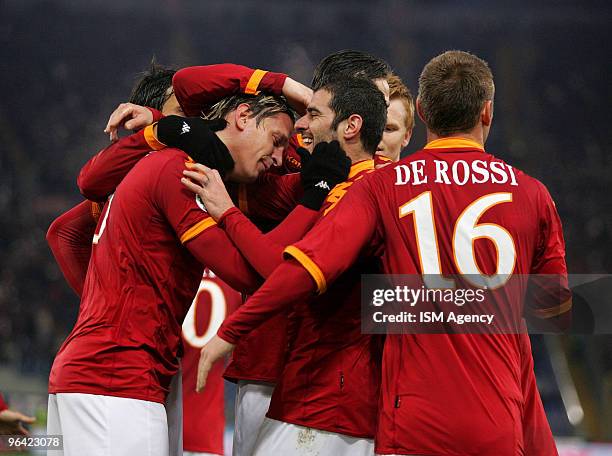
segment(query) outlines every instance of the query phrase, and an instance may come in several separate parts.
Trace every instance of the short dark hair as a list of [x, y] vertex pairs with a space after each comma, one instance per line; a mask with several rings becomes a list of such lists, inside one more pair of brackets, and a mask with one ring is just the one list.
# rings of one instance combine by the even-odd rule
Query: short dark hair
[[492, 73], [487, 63], [474, 55], [467, 52], [454, 50], [446, 52], [434, 58], [427, 63], [422, 72], [419, 79], [418, 99], [421, 109], [421, 113], [429, 130], [442, 137], [450, 134], [470, 131], [476, 126], [485, 102], [493, 99], [494, 93], [494, 86]]
[[295, 119], [295, 113], [288, 103], [284, 96], [275, 96], [263, 93], [256, 95], [238, 94], [224, 98], [211, 107], [209, 111], [205, 114], [208, 119], [219, 118], [225, 118], [225, 116], [236, 109], [240, 104], [245, 103], [249, 106], [250, 116], [256, 118], [256, 125], [258, 126], [262, 120], [280, 113], [286, 113], [294, 123]]
[[333, 53], [322, 59], [315, 69], [313, 75], [311, 87], [316, 91], [331, 80], [341, 77], [360, 77], [372, 80], [382, 78], [386, 78], [392, 73], [392, 69], [387, 62], [364, 52], [353, 50], [342, 50]]
[[172, 79], [177, 70], [173, 68], [160, 65], [153, 59], [148, 69], [141, 74], [139, 79], [133, 89], [128, 102], [143, 106], [147, 106], [161, 111], [164, 104], [173, 93], [167, 89], [172, 87]]
[[370, 79], [343, 77], [328, 82], [318, 90], [327, 90], [331, 96], [329, 106], [335, 115], [331, 128], [335, 130], [341, 122], [347, 119], [354, 114], [358, 114], [362, 119], [362, 126], [360, 132], [360, 140], [365, 151], [374, 154], [382, 138], [386, 123], [387, 107], [384, 95]]

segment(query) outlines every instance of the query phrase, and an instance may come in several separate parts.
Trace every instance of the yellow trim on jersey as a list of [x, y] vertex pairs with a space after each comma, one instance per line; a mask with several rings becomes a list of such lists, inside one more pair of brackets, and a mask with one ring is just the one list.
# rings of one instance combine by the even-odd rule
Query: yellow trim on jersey
[[380, 161], [386, 162], [390, 162], [392, 161], [391, 158], [388, 157], [384, 155], [380, 154], [375, 154], [375, 158], [379, 160]]
[[183, 234], [180, 238], [180, 242], [183, 244], [197, 236], [207, 229], [217, 224], [211, 217], [207, 217], [194, 225], [186, 231]]
[[450, 149], [463, 148], [476, 149], [484, 151], [483, 145], [473, 140], [465, 138], [457, 137], [449, 137], [447, 138], [440, 138], [432, 141], [427, 144], [423, 149]]
[[284, 253], [290, 255], [300, 263], [314, 279], [318, 289], [318, 293], [322, 294], [326, 291], [326, 287], [327, 287], [325, 278], [320, 268], [304, 253], [295, 246], [289, 246], [285, 248]]
[[302, 134], [298, 133], [295, 135], [296, 137], [297, 142], [300, 147], [305, 147], [305, 145], [303, 141]]
[[536, 317], [544, 319], [552, 318], [561, 315], [570, 310], [573, 304], [572, 299], [573, 298], [569, 298], [569, 299], [560, 305], [551, 308], [541, 309], [531, 309], [531, 311]]
[[353, 164], [350, 169], [349, 176], [348, 174], [348, 179], [351, 179], [362, 171], [375, 169], [374, 163], [374, 159], [367, 159]]
[[267, 72], [267, 71], [256, 69], [251, 76], [245, 88], [244, 93], [252, 95], [257, 95], [259, 85], [261, 81]]
[[166, 147], [166, 145], [160, 142], [155, 136], [153, 128], [158, 123], [155, 123], [144, 128], [144, 137], [148, 145], [154, 150], [158, 150], [162, 149]]

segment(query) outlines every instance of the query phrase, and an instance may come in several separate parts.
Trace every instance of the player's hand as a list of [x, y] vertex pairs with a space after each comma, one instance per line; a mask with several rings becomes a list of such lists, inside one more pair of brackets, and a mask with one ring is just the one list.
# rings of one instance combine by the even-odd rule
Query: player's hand
[[35, 418], [25, 415], [20, 412], [7, 409], [0, 412], [0, 434], [16, 434], [28, 436], [29, 432], [23, 427], [23, 423], [30, 424], [35, 423]]
[[227, 127], [227, 122], [223, 119], [206, 120], [198, 117], [167, 116], [157, 123], [156, 135], [158, 140], [165, 145], [183, 150], [196, 162], [218, 170], [222, 175], [234, 168], [234, 162], [228, 149], [215, 133]]
[[228, 354], [233, 350], [234, 345], [227, 342], [216, 335], [201, 349], [198, 367], [197, 377], [196, 392], [201, 392], [206, 385], [207, 377], [214, 363]]
[[109, 134], [110, 141], [114, 141], [118, 140], [118, 130], [121, 126], [127, 130], [139, 130], [153, 123], [153, 114], [148, 108], [131, 103], [121, 103], [111, 115], [103, 132]]
[[186, 163], [188, 170], [182, 171], [185, 177], [181, 178], [181, 182], [191, 191], [197, 194], [200, 198], [210, 216], [216, 221], [229, 209], [235, 207], [218, 171], [209, 168], [199, 163]]
[[333, 187], [347, 179], [350, 171], [351, 163], [350, 159], [341, 148], [337, 140], [329, 143], [323, 142], [316, 145], [312, 154], [308, 154], [306, 150], [298, 149], [302, 162], [302, 166], [300, 171], [302, 184], [304, 192], [299, 204], [314, 210], [319, 210], [325, 199]]
[[299, 115], [303, 115], [306, 113], [306, 109], [312, 97], [313, 93], [312, 89], [288, 77], [287, 77], [283, 85], [282, 91], [282, 95], [284, 95], [290, 105]]

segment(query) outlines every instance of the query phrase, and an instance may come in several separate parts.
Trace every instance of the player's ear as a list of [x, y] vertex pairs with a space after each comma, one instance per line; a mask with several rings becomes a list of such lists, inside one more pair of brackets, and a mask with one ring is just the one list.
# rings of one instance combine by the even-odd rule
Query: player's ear
[[422, 113], [422, 109], [420, 101], [421, 100], [417, 97], [415, 104], [416, 106], [416, 111], [418, 115], [419, 118], [426, 124], [424, 117]]
[[401, 147], [404, 148], [407, 146], [411, 138], [413, 130], [412, 129], [408, 129], [405, 134], [401, 144]]
[[487, 100], [484, 104], [481, 114], [481, 121], [484, 126], [490, 126], [492, 122], [493, 112], [493, 104], [492, 100]]
[[355, 139], [356, 137], [360, 135], [361, 129], [363, 124], [363, 120], [361, 116], [357, 114], [351, 114], [347, 120], [343, 122], [342, 133], [343, 137], [348, 141]]
[[242, 131], [246, 128], [248, 121], [250, 117], [250, 110], [249, 105], [245, 103], [241, 103], [234, 112], [234, 119], [237, 129]]

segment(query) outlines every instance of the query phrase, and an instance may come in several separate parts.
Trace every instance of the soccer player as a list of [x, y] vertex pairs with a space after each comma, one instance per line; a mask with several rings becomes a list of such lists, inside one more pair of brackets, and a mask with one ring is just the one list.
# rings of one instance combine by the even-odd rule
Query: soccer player
[[[201, 281], [204, 263], [217, 272], [234, 288], [255, 290], [259, 282], [258, 276], [235, 256], [227, 253], [228, 241], [198, 202], [178, 181], [189, 156], [180, 150], [167, 150], [162, 153], [151, 154], [137, 164], [122, 181], [107, 204], [96, 232], [77, 323], [57, 354], [50, 376], [48, 433], [64, 435], [64, 454], [138, 454], [163, 455], [168, 453], [168, 433], [164, 403], [171, 378], [176, 372], [181, 324]], [[240, 181], [251, 181], [270, 163], [272, 155], [281, 153], [293, 128], [291, 111], [284, 101], [263, 94], [245, 99], [237, 97], [222, 114], [228, 126], [217, 135], [217, 147], [229, 149], [236, 166], [228, 174], [228, 178]]]
[[[223, 454], [224, 419], [224, 387], [222, 376], [224, 367], [222, 360], [218, 363], [210, 383], [201, 394], [194, 394], [199, 350], [206, 340], [196, 336], [195, 328], [207, 327], [205, 316], [214, 317], [210, 322], [209, 333], [214, 334], [222, 318], [236, 307], [240, 301], [239, 295], [208, 270], [204, 273], [198, 294], [188, 314], [195, 317], [191, 319], [187, 318], [183, 325], [183, 338], [184, 354], [181, 361], [183, 378], [182, 413], [167, 402], [165, 407], [170, 419], [183, 420], [183, 425], [180, 429], [180, 441], [172, 441], [179, 436], [171, 435], [171, 449], [182, 441], [182, 447], [187, 451]], [[64, 276], [77, 295], [81, 297], [92, 247], [92, 240], [103, 204], [86, 200], [60, 216], [51, 225], [47, 233], [47, 240]], [[130, 95], [129, 103], [148, 107], [155, 117], [184, 114], [172, 89], [172, 79], [176, 70], [152, 63], [149, 69], [143, 74]], [[182, 396], [173, 390], [169, 397], [179, 401]], [[198, 308], [197, 318], [193, 315]], [[211, 305], [215, 310], [211, 315]], [[181, 388], [178, 382], [175, 388]], [[116, 143], [109, 147], [117, 147]]]
[[401, 152], [408, 144], [412, 135], [414, 124], [414, 103], [412, 95], [408, 88], [397, 75], [390, 75], [387, 80], [389, 85], [389, 105], [387, 111], [387, 122], [382, 140], [378, 146], [377, 153], [387, 157], [394, 162], [399, 160]]
[[[376, 440], [377, 454], [423, 455], [490, 454], [509, 456], [524, 454], [521, 376], [521, 335], [502, 333], [506, 325], [519, 326], [523, 313], [523, 297], [528, 284], [527, 274], [556, 274], [560, 287], [551, 300], [531, 300], [526, 311], [559, 326], [566, 326], [571, 305], [561, 224], [554, 203], [543, 184], [483, 150], [492, 123], [494, 84], [488, 64], [472, 54], [451, 50], [432, 59], [420, 74], [417, 112], [426, 124], [428, 142], [424, 149], [355, 183], [333, 210], [314, 227], [304, 239], [285, 251], [290, 259], [277, 268], [255, 295], [223, 324], [216, 337], [202, 349], [200, 387], [211, 362], [229, 351], [239, 338], [287, 304], [324, 290], [354, 263], [362, 249], [370, 245], [384, 247], [383, 264], [385, 273], [435, 275], [452, 289], [456, 283], [450, 275], [473, 281], [474, 288], [492, 284], [500, 288], [490, 291], [488, 304], [500, 319], [500, 334], [388, 334], [384, 345], [382, 386]], [[513, 287], [502, 287], [510, 279]]]
[[[291, 336], [284, 368], [274, 390], [269, 410], [255, 445], [254, 454], [293, 454], [300, 446], [300, 435], [310, 432], [309, 445], [320, 454], [372, 455], [376, 422], [380, 375], [382, 336], [362, 335], [359, 317], [360, 274], [378, 271], [378, 261], [373, 252], [364, 251], [360, 260], [321, 298], [295, 303], [288, 320]], [[331, 191], [319, 213], [323, 218], [353, 184], [374, 170], [374, 154], [381, 139], [386, 122], [386, 105], [383, 94], [369, 80], [344, 77], [325, 84], [315, 92], [307, 108], [307, 114], [296, 122], [296, 129], [312, 138], [316, 154], [322, 142], [336, 140], [353, 162], [348, 180]], [[232, 204], [229, 195], [225, 194], [225, 206], [219, 202], [222, 190], [215, 185], [218, 181], [208, 171], [202, 175], [192, 172], [185, 172], [189, 177], [204, 184], [201, 188], [185, 182], [190, 189], [197, 191], [212, 215], [258, 271], [266, 277], [282, 260], [283, 247], [261, 249], [257, 234], [248, 228], [249, 222]]]

